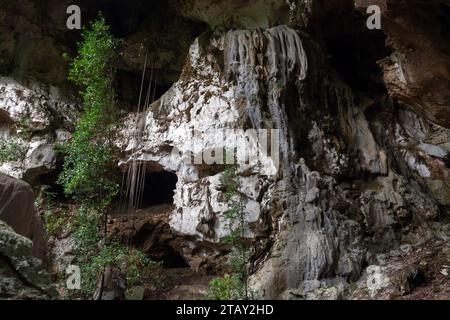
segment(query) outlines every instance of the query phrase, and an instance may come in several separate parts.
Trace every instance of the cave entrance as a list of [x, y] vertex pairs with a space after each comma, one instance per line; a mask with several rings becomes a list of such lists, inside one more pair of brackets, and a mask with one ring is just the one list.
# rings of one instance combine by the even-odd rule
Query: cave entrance
[[175, 193], [176, 185], [178, 180], [176, 174], [166, 171], [162, 170], [162, 171], [151, 172], [146, 172], [143, 191], [142, 202], [139, 209], [148, 208], [153, 206], [162, 205], [173, 205], [174, 191]]

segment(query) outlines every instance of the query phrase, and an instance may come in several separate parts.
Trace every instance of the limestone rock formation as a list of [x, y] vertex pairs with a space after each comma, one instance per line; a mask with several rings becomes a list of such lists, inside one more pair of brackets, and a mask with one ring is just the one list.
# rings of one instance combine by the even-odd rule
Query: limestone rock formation
[[38, 177], [55, 169], [56, 160], [55, 143], [66, 141], [70, 135], [68, 131], [72, 129], [76, 109], [73, 103], [68, 102], [59, 89], [53, 86], [49, 86], [32, 80], [27, 84], [22, 84], [9, 77], [0, 77], [0, 84], [0, 129], [0, 137], [3, 147], [12, 145], [11, 149], [16, 151], [15, 155], [0, 161], [0, 172], [22, 179], [35, 184]]
[[[261, 174], [261, 163], [240, 166], [239, 173], [241, 177], [251, 231], [248, 236], [258, 240], [254, 246], [255, 272], [251, 279], [252, 287], [260, 298], [286, 298], [343, 297], [348, 291], [350, 282], [358, 280], [366, 260], [370, 261], [375, 254], [409, 241], [421, 242], [434, 237], [437, 231], [429, 224], [438, 218], [439, 205], [446, 205], [448, 176], [446, 164], [438, 158], [445, 146], [425, 147], [428, 153], [419, 148], [426, 141], [447, 141], [448, 130], [437, 125], [428, 128], [417, 124], [426, 120], [407, 109], [392, 111], [392, 101], [380, 99], [362, 99], [347, 86], [333, 77], [318, 45], [302, 34], [283, 25], [260, 31], [236, 30], [214, 35], [206, 45], [198, 40], [192, 45], [181, 79], [143, 114], [130, 116], [127, 142], [122, 141], [124, 150], [139, 150], [132, 156], [148, 163], [148, 168], [176, 173], [178, 177], [170, 223], [173, 231], [184, 239], [177, 249], [191, 265], [199, 266], [195, 257], [201, 252], [206, 266], [212, 257], [224, 254], [218, 241], [226, 235], [223, 218], [226, 207], [220, 186], [221, 166], [196, 165], [185, 161], [186, 157], [227, 145], [222, 139], [204, 139], [211, 130], [244, 128], [262, 129], [275, 128], [280, 130], [280, 165], [278, 173], [272, 177]], [[142, 139], [132, 139], [133, 117], [138, 117], [141, 124]], [[368, 118], [369, 110], [385, 110], [392, 113]], [[436, 188], [427, 195], [423, 186], [439, 184], [445, 189]], [[330, 285], [340, 289], [335, 292], [321, 292]], [[383, 117], [388, 117], [388, 125], [382, 126]], [[127, 166], [129, 159], [124, 159], [123, 166]]]
[[[133, 0], [128, 2], [79, 0], [85, 22], [102, 10], [115, 35], [123, 39], [115, 87], [123, 119], [119, 125], [121, 136], [115, 141], [122, 154], [117, 167], [124, 172], [137, 161], [145, 163], [144, 202], [134, 215], [124, 216], [114, 202], [107, 232], [139, 248], [163, 264], [172, 279], [179, 274], [170, 268], [189, 269], [178, 292], [173, 288], [166, 290], [165, 297], [192, 297], [204, 291], [211, 276], [223, 274], [231, 247], [222, 241], [229, 233], [225, 216], [228, 207], [221, 179], [226, 169], [217, 150], [234, 149], [237, 140], [248, 154], [261, 149], [252, 132], [271, 131], [270, 152], [260, 152], [258, 159], [236, 166], [249, 227], [244, 236], [252, 245], [250, 264], [250, 284], [256, 298], [307, 299], [369, 299], [422, 298], [432, 289], [434, 298], [448, 298], [448, 254], [450, 193], [449, 30], [449, 1], [340, 0], [168, 1]], [[76, 120], [75, 88], [66, 82], [68, 62], [62, 58], [63, 51], [73, 55], [80, 33], [65, 30], [66, 7], [71, 1], [1, 1], [0, 7], [0, 172], [19, 178], [38, 188], [56, 181], [60, 168], [54, 145], [69, 139]], [[31, 237], [35, 217], [30, 186], [0, 175], [0, 219], [6, 221], [17, 233]], [[54, 268], [60, 271], [73, 260], [73, 239], [66, 235], [53, 241]], [[143, 83], [152, 85], [156, 100], [139, 113], [136, 108], [146, 47], [149, 58]], [[20, 286], [34, 287], [22, 297], [46, 296], [26, 275], [15, 279], [7, 291], [0, 283], [0, 295], [19, 296]], [[382, 30], [366, 29], [367, 5], [378, 4], [382, 10]], [[123, 297], [120, 276], [111, 270], [109, 279], [111, 298]], [[14, 273], [17, 267], [11, 251], [1, 251], [0, 261], [11, 261], [0, 272]], [[17, 239], [9, 228], [0, 223], [0, 234]], [[19, 248], [29, 248], [32, 243], [20, 237]]]
[[220, 5], [207, 0], [195, 1], [185, 1], [173, 0], [172, 4], [175, 10], [188, 17], [208, 23], [210, 26], [215, 27], [219, 26], [229, 28], [246, 28], [251, 29], [260, 27], [265, 28], [278, 24], [288, 23], [289, 19], [289, 12], [296, 1], [270, 0], [258, 0], [245, 3], [239, 0], [232, 0]]

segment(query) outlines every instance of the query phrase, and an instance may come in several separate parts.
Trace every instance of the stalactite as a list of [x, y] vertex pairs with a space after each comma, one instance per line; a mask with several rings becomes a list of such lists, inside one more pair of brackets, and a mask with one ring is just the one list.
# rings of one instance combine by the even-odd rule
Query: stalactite
[[237, 30], [228, 32], [225, 39], [225, 74], [227, 78], [235, 81], [237, 85], [236, 97], [245, 102], [245, 109], [254, 129], [263, 129], [264, 117], [260, 106], [267, 105], [274, 128], [280, 130], [280, 147], [282, 163], [288, 174], [292, 172], [294, 168], [290, 157], [293, 153], [293, 147], [289, 140], [288, 127], [288, 121], [285, 108], [282, 101], [284, 90], [288, 84], [296, 84], [306, 78], [308, 67], [308, 59], [299, 35], [296, 31], [285, 26], [279, 26], [263, 31], [257, 30], [253, 31], [243, 30]]

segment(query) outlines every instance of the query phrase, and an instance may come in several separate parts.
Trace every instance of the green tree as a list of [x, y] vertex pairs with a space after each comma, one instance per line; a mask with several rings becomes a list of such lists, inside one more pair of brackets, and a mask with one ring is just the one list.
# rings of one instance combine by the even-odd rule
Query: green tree
[[210, 289], [206, 296], [207, 299], [229, 300], [230, 299], [249, 299], [248, 276], [249, 251], [250, 247], [245, 235], [248, 229], [248, 225], [245, 208], [244, 200], [240, 191], [240, 180], [237, 174], [235, 165], [228, 165], [221, 178], [221, 183], [225, 189], [225, 198], [228, 205], [228, 209], [225, 214], [226, 227], [230, 233], [223, 241], [232, 246], [232, 250], [230, 254], [228, 263], [233, 273], [232, 275], [225, 275], [225, 277], [213, 279], [210, 284]]
[[116, 96], [113, 87], [115, 71], [114, 65], [117, 59], [118, 40], [112, 36], [104, 18], [100, 16], [90, 27], [82, 32], [82, 41], [78, 46], [78, 54], [71, 64], [68, 78], [81, 88], [80, 94], [83, 100], [83, 110], [76, 125], [76, 129], [70, 142], [62, 148], [65, 157], [64, 168], [59, 180], [63, 186], [66, 194], [81, 202], [103, 208], [109, 204], [118, 191], [118, 186], [111, 172], [114, 165], [115, 151], [113, 144], [117, 114], [115, 103]]
[[101, 16], [82, 32], [82, 40], [78, 45], [78, 53], [71, 63], [68, 78], [79, 87], [83, 103], [83, 109], [79, 116], [72, 138], [68, 144], [62, 146], [61, 150], [65, 157], [63, 170], [58, 181], [64, 188], [64, 192], [75, 200], [79, 206], [73, 229], [73, 235], [76, 245], [76, 260], [82, 271], [82, 293], [86, 296], [92, 295], [96, 287], [97, 281], [107, 266], [113, 266], [122, 273], [131, 285], [139, 279], [141, 270], [156, 265], [135, 249], [126, 247], [115, 239], [109, 237], [106, 233], [107, 210], [118, 190], [114, 169], [118, 155], [113, 143], [117, 132], [118, 113], [115, 104], [116, 96], [113, 86], [119, 41], [112, 36], [104, 18]]

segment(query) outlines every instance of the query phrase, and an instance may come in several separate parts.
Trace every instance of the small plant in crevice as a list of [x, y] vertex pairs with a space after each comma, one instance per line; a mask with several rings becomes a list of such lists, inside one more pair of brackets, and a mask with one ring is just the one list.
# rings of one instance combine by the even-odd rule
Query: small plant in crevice
[[[35, 199], [34, 206], [42, 221], [43, 227], [47, 236], [47, 245], [50, 253], [53, 251], [49, 248], [54, 248], [57, 241], [68, 238], [74, 229], [74, 223], [75, 217], [74, 213], [76, 209], [73, 205], [68, 204], [61, 201], [60, 195], [48, 186], [43, 186], [38, 192]], [[56, 270], [59, 270], [59, 273], [53, 275], [59, 284], [64, 287], [66, 275], [64, 271], [57, 267]], [[50, 261], [56, 262], [51, 255], [49, 255]], [[70, 241], [68, 245], [70, 248]]]
[[[29, 115], [21, 117], [17, 129], [18, 136], [22, 138], [22, 139], [29, 140], [33, 137], [33, 131], [31, 128], [32, 126], [30, 117], [28, 116]], [[41, 111], [45, 112], [44, 110]]]
[[229, 235], [222, 241], [231, 246], [232, 250], [229, 256], [228, 264], [233, 273], [220, 278], [216, 278], [211, 281], [209, 291], [205, 296], [206, 299], [219, 300], [250, 299], [250, 294], [248, 284], [248, 267], [250, 255], [250, 247], [246, 237], [246, 233], [249, 228], [245, 209], [245, 205], [243, 197], [239, 190], [240, 188], [240, 180], [235, 165], [228, 165], [225, 170], [221, 178], [221, 183], [225, 189], [225, 199], [228, 205], [228, 209], [225, 213], [226, 228], [228, 229]]
[[12, 162], [10, 161], [19, 162], [24, 161], [27, 153], [28, 149], [27, 145], [18, 140], [15, 140], [11, 138], [7, 139], [3, 138], [0, 138], [0, 164], [7, 162]]
[[230, 275], [226, 274], [223, 278], [215, 278], [210, 282], [210, 286], [208, 291], [206, 295], [205, 294], [205, 299], [210, 300], [230, 300], [243, 299], [245, 296], [245, 289], [242, 281], [237, 274]]

